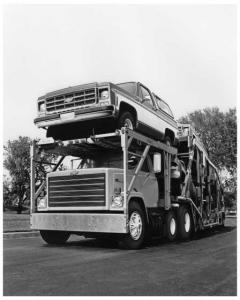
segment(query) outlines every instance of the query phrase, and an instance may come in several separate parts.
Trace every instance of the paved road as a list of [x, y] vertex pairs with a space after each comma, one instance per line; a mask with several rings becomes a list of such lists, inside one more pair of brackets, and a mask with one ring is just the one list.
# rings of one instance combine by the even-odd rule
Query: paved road
[[85, 239], [73, 236], [65, 246], [58, 247], [45, 245], [40, 238], [24, 238], [4, 240], [4, 296], [23, 295], [61, 295], [65, 296], [78, 295], [157, 295], [161, 296], [168, 295], [236, 295], [236, 220], [229, 219], [227, 225], [224, 229], [207, 232], [192, 241], [172, 244], [159, 240], [155, 240], [147, 248], [137, 251], [120, 250], [115, 244], [102, 244], [93, 239]]

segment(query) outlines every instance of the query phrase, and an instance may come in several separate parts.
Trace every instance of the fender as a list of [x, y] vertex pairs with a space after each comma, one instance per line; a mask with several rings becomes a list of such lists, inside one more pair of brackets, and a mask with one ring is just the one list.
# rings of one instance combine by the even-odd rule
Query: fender
[[129, 196], [127, 206], [128, 207], [130, 201], [134, 201], [133, 200], [139, 203], [144, 209], [146, 216], [148, 224], [149, 222], [149, 218], [147, 210], [145, 205], [144, 198], [143, 194], [139, 192], [132, 191], [130, 195]]

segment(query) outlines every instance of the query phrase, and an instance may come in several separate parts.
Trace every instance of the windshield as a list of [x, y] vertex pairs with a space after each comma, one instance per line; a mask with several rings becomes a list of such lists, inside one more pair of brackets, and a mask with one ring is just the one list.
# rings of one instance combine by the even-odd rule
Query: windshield
[[[116, 168], [123, 169], [123, 156], [122, 151], [117, 152], [113, 153], [113, 151], [107, 151], [107, 150], [103, 153], [102, 151], [97, 155], [94, 157], [83, 158], [83, 159], [78, 158], [74, 158], [72, 157], [70, 166], [64, 165], [64, 170], [73, 169], [79, 169], [100, 168]], [[131, 170], [135, 170], [139, 162], [140, 158], [134, 155], [129, 155], [128, 160], [128, 169]], [[149, 172], [149, 168], [146, 159], [141, 169], [141, 171], [145, 172]]]
[[128, 92], [130, 94], [136, 96], [137, 92], [137, 84], [134, 82], [125, 82], [127, 83], [123, 83], [117, 84], [117, 85]]
[[74, 168], [78, 169], [87, 168], [123, 168], [122, 156], [122, 152], [117, 153], [113, 153], [108, 151], [105, 151], [105, 153], [100, 152], [98, 153], [100, 154], [93, 158], [73, 159], [74, 164], [72, 164], [71, 168], [74, 169]]

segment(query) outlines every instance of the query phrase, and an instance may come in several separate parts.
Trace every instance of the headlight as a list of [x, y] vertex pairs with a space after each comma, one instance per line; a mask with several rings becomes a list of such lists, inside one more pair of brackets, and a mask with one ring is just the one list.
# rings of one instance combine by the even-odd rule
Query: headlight
[[99, 100], [102, 101], [109, 99], [109, 90], [107, 89], [102, 89], [104, 90], [100, 90], [99, 93]]
[[45, 197], [44, 198], [40, 198], [38, 199], [37, 208], [40, 210], [48, 208], [47, 207], [47, 198]]
[[38, 108], [39, 112], [45, 112], [46, 108], [46, 106], [44, 102], [40, 102], [38, 105]]
[[123, 205], [123, 196], [121, 195], [117, 195], [116, 197], [116, 195], [112, 197], [112, 202], [111, 206], [114, 207], [122, 207]]

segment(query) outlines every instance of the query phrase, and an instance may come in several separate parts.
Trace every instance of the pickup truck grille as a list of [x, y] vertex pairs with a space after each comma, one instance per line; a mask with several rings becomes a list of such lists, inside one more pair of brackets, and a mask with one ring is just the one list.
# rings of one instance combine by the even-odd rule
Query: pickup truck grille
[[100, 173], [98, 174], [89, 174], [66, 176], [57, 176], [48, 178], [48, 207], [94, 207], [105, 206], [106, 201], [105, 198], [105, 173]]
[[94, 89], [88, 89], [72, 93], [62, 95], [58, 95], [53, 97], [46, 98], [46, 111], [49, 112], [68, 110], [74, 109], [76, 107], [83, 107], [96, 103], [97, 95], [97, 90], [93, 88]]

